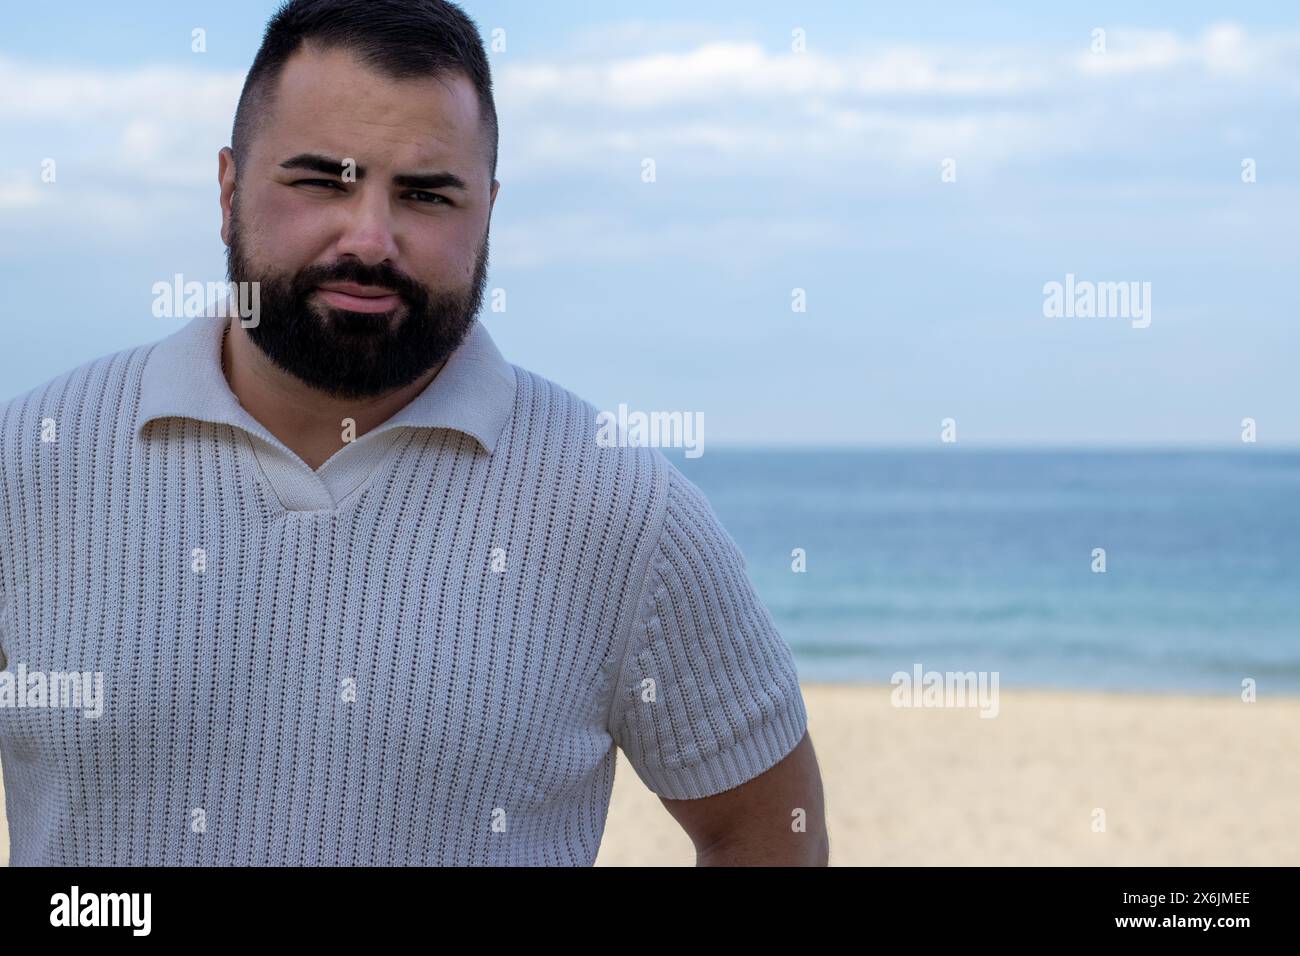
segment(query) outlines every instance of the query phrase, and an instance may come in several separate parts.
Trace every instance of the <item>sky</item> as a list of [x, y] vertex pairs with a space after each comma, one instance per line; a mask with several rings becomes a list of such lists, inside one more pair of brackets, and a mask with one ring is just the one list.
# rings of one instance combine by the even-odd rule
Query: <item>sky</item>
[[[965, 447], [1241, 446], [1242, 419], [1254, 418], [1258, 448], [1300, 446], [1296, 277], [1300, 275], [1300, 9], [1290, 4], [1002, 4], [994, 11], [963, 3], [656, 2], [466, 2], [489, 47], [502, 133], [488, 288], [506, 290], [506, 310], [482, 317], [506, 358], [558, 382], [601, 408], [699, 412], [709, 446], [937, 446], [947, 418]], [[275, 3], [241, 0], [218, 5], [146, 0], [122, 8], [95, 2], [6, 6], [0, 28], [0, 401], [98, 356], [162, 338], [184, 320], [154, 318], [152, 286], [177, 274], [212, 282], [225, 278], [216, 171], [240, 88]], [[1136, 284], [1148, 316], [1045, 315], [1045, 286], [1075, 282]], [[55, 182], [41, 180], [45, 160], [56, 160]], [[654, 182], [642, 180], [645, 159], [654, 159]]]

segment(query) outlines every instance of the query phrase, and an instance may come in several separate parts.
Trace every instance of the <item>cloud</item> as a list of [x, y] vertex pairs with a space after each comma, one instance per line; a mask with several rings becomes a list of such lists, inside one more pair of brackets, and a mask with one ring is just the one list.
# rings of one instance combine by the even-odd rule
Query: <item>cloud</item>
[[1251, 38], [1240, 25], [1218, 22], [1197, 37], [1185, 38], [1171, 32], [1116, 28], [1107, 31], [1105, 53], [1090, 53], [1086, 36], [1077, 50], [1044, 51], [1038, 48], [973, 49], [969, 47], [890, 45], [843, 55], [768, 49], [754, 41], [715, 40], [682, 51], [642, 53], [631, 57], [506, 64], [498, 69], [498, 91], [507, 108], [516, 109], [594, 107], [631, 112], [705, 104], [730, 105], [754, 100], [780, 104], [811, 96], [841, 95], [851, 98], [936, 96], [966, 98], [1024, 95], [1076, 86], [1091, 76], [1164, 72], [1187, 67], [1208, 76], [1232, 73], [1276, 81], [1279, 68], [1289, 68], [1300, 47], [1300, 34]]
[[961, 154], [982, 169], [1069, 154], [1116, 155], [1146, 148], [1160, 128], [1197, 103], [1204, 131], [1235, 123], [1238, 138], [1257, 103], [1293, 98], [1300, 90], [1300, 35], [1251, 36], [1239, 25], [1219, 22], [1196, 36], [1119, 27], [1108, 30], [1106, 53], [1092, 54], [1085, 34], [1075, 49], [892, 45], [834, 54], [767, 49], [748, 40], [716, 40], [687, 50], [602, 58], [509, 63], [498, 70], [499, 108], [510, 145], [502, 159], [512, 178], [549, 177], [556, 169], [623, 170], [640, 157], [668, 157], [702, 175], [730, 175], [739, 162], [751, 172], [770, 162], [814, 164], [849, 159], [880, 173]]
[[[575, 48], [592, 52], [526, 60], [503, 57], [497, 63], [497, 99], [502, 121], [502, 180], [552, 179], [569, 174], [635, 180], [642, 157], [655, 157], [663, 177], [761, 180], [790, 175], [831, 183], [831, 169], [854, 169], [856, 186], [891, 186], [902, 170], [931, 169], [944, 157], [958, 157], [966, 176], [1071, 154], [1091, 159], [1124, 156], [1176, 142], [1178, 112], [1196, 108], [1198, 132], [1250, 148], [1279, 96], [1291, 107], [1300, 91], [1300, 39], [1295, 34], [1253, 35], [1234, 23], [1217, 23], [1195, 36], [1118, 27], [1108, 30], [1105, 54], [1090, 53], [1085, 35], [1074, 50], [897, 44], [837, 53], [772, 49], [735, 34], [740, 28], [696, 23], [629, 21], [594, 28], [580, 35]], [[91, 187], [99, 196], [86, 210], [119, 208], [104, 193], [146, 207], [157, 196], [212, 183], [217, 149], [226, 143], [243, 75], [186, 66], [144, 66], [126, 69], [68, 69], [0, 57], [0, 119], [8, 133], [7, 163], [28, 161], [30, 174], [45, 156], [60, 161], [59, 194]], [[0, 188], [0, 207], [34, 210], [43, 201], [40, 189], [13, 173]]]
[[1212, 76], [1267, 74], [1283, 63], [1288, 52], [1294, 53], [1298, 47], [1295, 35], [1270, 38], [1251, 38], [1240, 25], [1225, 22], [1210, 25], [1197, 38], [1183, 38], [1171, 32], [1123, 28], [1107, 31], [1104, 52], [1079, 52], [1074, 61], [1077, 69], [1084, 74], [1107, 75], [1124, 75], [1140, 73], [1167, 73], [1182, 68]]
[[43, 66], [0, 56], [0, 119], [31, 118], [41, 120], [111, 120], [126, 117], [143, 117], [160, 122], [187, 122], [204, 116], [223, 115], [228, 125], [243, 82], [243, 74], [171, 67], [143, 67], [127, 69], [75, 69]]
[[736, 37], [747, 30], [741, 24], [714, 22], [699, 20], [681, 21], [663, 20], [655, 21], [635, 19], [594, 25], [580, 30], [573, 35], [569, 42], [567, 51], [570, 55], [611, 57], [662, 51], [677, 48], [690, 49], [709, 42], [720, 36]]
[[1041, 69], [1029, 71], [1017, 65], [1013, 55], [971, 54], [900, 46], [851, 56], [834, 56], [812, 52], [769, 52], [755, 42], [708, 42], [686, 52], [653, 54], [588, 63], [565, 62], [509, 64], [500, 71], [497, 85], [503, 100], [513, 109], [584, 106], [631, 111], [702, 104], [722, 105], [742, 100], [789, 102], [803, 97], [839, 94], [855, 96], [932, 93], [964, 96], [1016, 92], [1030, 88], [1041, 76]]
[[0, 209], [12, 210], [29, 208], [39, 206], [45, 197], [36, 179], [23, 171], [15, 170], [0, 171]]

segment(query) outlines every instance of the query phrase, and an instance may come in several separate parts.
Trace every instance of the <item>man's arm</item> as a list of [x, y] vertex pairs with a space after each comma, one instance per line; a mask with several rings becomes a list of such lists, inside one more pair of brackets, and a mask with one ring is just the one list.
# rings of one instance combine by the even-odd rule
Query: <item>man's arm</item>
[[830, 846], [825, 825], [822, 781], [810, 737], [806, 732], [801, 741], [785, 758], [760, 775], [732, 789], [705, 798], [678, 800], [660, 798], [663, 804], [691, 838], [697, 853], [697, 866], [827, 866]]

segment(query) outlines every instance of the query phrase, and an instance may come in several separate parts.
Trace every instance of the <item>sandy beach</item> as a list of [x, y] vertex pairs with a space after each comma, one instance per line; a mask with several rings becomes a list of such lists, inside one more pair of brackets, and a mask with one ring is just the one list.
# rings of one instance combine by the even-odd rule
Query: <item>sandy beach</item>
[[[904, 709], [890, 705], [890, 686], [804, 685], [810, 728], [825, 782], [832, 865], [1300, 865], [1300, 698], [1263, 698], [1249, 705], [1234, 697], [1001, 690], [999, 715], [989, 720], [972, 709]], [[621, 757], [599, 865], [694, 865], [690, 841]], [[7, 833], [0, 829], [0, 862], [8, 859]], [[1093, 832], [1096, 809], [1104, 810], [1105, 831]]]
[[[987, 720], [974, 710], [893, 708], [887, 686], [805, 685], [809, 728], [823, 773], [833, 865], [1297, 865], [1300, 854], [1300, 698], [1279, 698], [1247, 704], [1236, 698], [1001, 690], [999, 716]], [[607, 830], [597, 865], [653, 864], [693, 865], [691, 844], [627, 765], [620, 762]], [[1105, 810], [1105, 832], [1092, 832], [1094, 808]]]

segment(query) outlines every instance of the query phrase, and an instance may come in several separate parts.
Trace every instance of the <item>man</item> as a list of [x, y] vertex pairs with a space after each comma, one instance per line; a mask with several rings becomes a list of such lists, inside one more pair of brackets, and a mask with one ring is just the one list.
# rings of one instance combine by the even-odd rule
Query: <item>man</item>
[[478, 30], [456, 6], [436, 0], [292, 0], [273, 17], [239, 100], [231, 146], [219, 153], [220, 198], [230, 280], [259, 289], [256, 321], [198, 318], [156, 343], [100, 358], [0, 407], [0, 645], [12, 671], [103, 675], [103, 716], [45, 706], [0, 707], [0, 739], [15, 864], [589, 865], [597, 857], [619, 749], [695, 842], [698, 864], [825, 864], [827, 855], [821, 787], [792, 658], [747, 580], [742, 557], [701, 494], [656, 450], [598, 443], [596, 409], [560, 387], [504, 360], [476, 316], [483, 298], [498, 139], [489, 68]]

